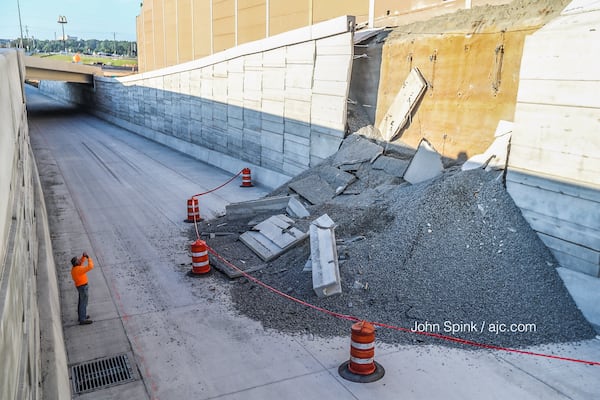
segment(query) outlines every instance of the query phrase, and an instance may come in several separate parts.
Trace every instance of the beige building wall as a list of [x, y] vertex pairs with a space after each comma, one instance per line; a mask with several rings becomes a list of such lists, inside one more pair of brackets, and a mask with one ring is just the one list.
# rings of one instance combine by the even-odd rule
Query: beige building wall
[[[201, 58], [242, 44], [345, 15], [354, 15], [358, 25], [365, 24], [369, 21], [369, 0], [164, 0], [146, 0], [137, 19], [138, 58], [140, 72], [153, 70]], [[434, 0], [374, 0], [374, 9], [373, 18], [375, 26], [390, 26], [399, 25], [468, 7], [490, 3], [503, 3], [511, 0], [458, 0], [454, 1]]]
[[266, 2], [263, 0], [238, 0], [238, 18], [237, 22], [238, 32], [238, 44], [259, 40], [267, 37], [266, 27], [267, 10]]

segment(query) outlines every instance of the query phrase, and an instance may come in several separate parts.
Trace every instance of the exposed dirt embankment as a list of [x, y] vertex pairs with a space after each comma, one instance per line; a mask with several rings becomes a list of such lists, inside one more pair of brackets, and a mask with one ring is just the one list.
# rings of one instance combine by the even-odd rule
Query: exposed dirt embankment
[[493, 140], [493, 134], [500, 119], [513, 121], [516, 102], [524, 41], [527, 36], [533, 33], [559, 14], [570, 1], [566, 0], [554, 0], [536, 1], [519, 0], [506, 5], [479, 7], [396, 28], [390, 34], [383, 49], [376, 122], [377, 126], [401, 87], [411, 68], [418, 67], [429, 85], [422, 102], [418, 106], [407, 129], [401, 133], [400, 140], [416, 148], [421, 138], [426, 137], [445, 157], [463, 160], [467, 157], [483, 152]]

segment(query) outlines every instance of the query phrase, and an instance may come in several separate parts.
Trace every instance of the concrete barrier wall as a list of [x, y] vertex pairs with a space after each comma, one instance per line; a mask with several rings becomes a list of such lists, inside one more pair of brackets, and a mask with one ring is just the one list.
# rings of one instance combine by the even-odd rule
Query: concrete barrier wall
[[0, 372], [0, 399], [12, 399], [69, 398], [70, 394], [65, 347], [63, 338], [56, 275], [50, 243], [46, 212], [34, 158], [30, 147], [23, 85], [25, 73], [22, 55], [14, 50], [1, 50], [0, 55], [0, 109], [2, 113], [0, 120], [0, 245]]
[[42, 91], [69, 101], [87, 105], [91, 112], [118, 125], [234, 173], [246, 166], [252, 167], [252, 179], [269, 186], [277, 186], [337, 151], [345, 133], [347, 101], [353, 54], [352, 34], [354, 18], [345, 16], [336, 19], [243, 45], [202, 59], [147, 73], [117, 79], [97, 78], [93, 91], [81, 85], [43, 81], [39, 86]]
[[523, 56], [507, 178], [508, 191], [530, 224], [563, 266], [600, 278], [600, 104], [598, 93], [600, 86], [600, 71], [597, 66], [600, 59], [600, 44], [596, 30], [600, 22], [600, 10], [598, 4], [587, 0], [578, 0], [571, 3], [559, 17], [526, 40]]

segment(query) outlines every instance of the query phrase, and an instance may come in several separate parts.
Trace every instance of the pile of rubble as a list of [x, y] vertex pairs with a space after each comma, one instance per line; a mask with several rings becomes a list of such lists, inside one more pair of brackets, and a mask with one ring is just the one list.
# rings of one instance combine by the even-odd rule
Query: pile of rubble
[[[358, 135], [350, 135], [337, 153], [318, 166], [307, 171], [273, 192], [271, 196], [257, 201], [229, 205], [224, 217], [202, 223], [200, 227], [209, 246], [238, 267], [279, 290], [297, 298], [335, 312], [406, 328], [426, 327], [429, 331], [502, 346], [518, 346], [592, 338], [596, 334], [576, 307], [555, 270], [555, 260], [523, 218], [503, 187], [502, 172], [488, 167], [489, 157], [467, 172], [455, 167], [444, 169], [440, 155], [424, 140], [417, 150], [396, 145], [382, 144]], [[287, 332], [322, 336], [347, 335], [349, 323], [318, 312], [282, 297], [250, 282], [214, 256], [210, 263], [234, 280], [230, 292], [238, 311], [262, 322], [265, 327]], [[378, 339], [391, 343], [440, 342], [426, 336], [386, 329], [378, 332]], [[519, 327], [520, 332], [498, 332], [490, 327]]]

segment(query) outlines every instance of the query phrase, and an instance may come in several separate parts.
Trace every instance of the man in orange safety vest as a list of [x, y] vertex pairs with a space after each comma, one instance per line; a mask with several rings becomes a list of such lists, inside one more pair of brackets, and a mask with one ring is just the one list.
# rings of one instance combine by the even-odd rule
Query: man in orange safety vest
[[71, 275], [79, 294], [78, 303], [78, 320], [80, 325], [92, 324], [92, 321], [87, 314], [88, 292], [88, 280], [87, 273], [94, 268], [93, 260], [84, 252], [81, 258], [75, 257], [71, 259], [72, 266]]

